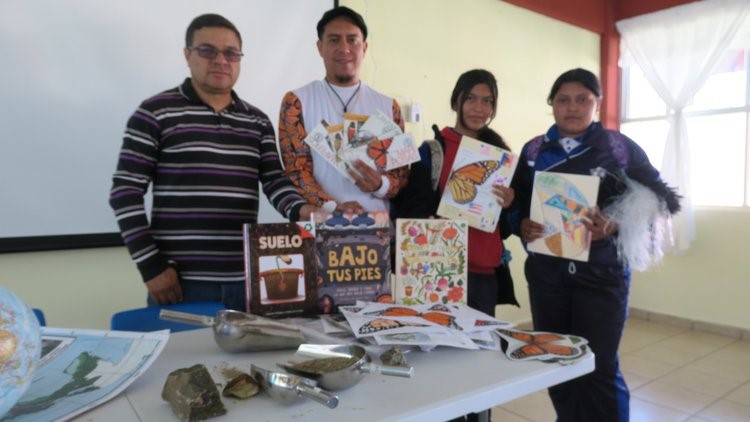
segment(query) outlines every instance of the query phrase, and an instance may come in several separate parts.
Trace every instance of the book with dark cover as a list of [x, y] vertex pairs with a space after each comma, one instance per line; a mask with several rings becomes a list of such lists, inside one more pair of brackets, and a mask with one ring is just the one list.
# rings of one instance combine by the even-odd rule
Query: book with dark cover
[[355, 304], [359, 300], [371, 302], [392, 302], [390, 277], [391, 269], [390, 246], [390, 221], [387, 211], [357, 214], [335, 212], [331, 214], [316, 214], [314, 218], [316, 225], [316, 251], [319, 278], [318, 293], [320, 305], [319, 311], [324, 314], [336, 312], [339, 306]]
[[245, 268], [246, 312], [273, 317], [285, 317], [316, 314], [318, 309], [317, 280], [314, 228], [311, 222], [289, 223], [244, 224], [243, 229]]

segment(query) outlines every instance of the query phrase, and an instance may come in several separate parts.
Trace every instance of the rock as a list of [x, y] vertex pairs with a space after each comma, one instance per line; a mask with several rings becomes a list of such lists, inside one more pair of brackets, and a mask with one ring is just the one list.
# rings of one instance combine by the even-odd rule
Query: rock
[[219, 392], [205, 365], [198, 364], [188, 368], [177, 369], [169, 374], [162, 391], [162, 398], [169, 403], [174, 413], [181, 421], [188, 422], [205, 420], [217, 416], [224, 415], [227, 411], [221, 401]]
[[409, 367], [406, 358], [398, 346], [393, 346], [385, 352], [380, 355], [381, 362], [385, 365]]
[[235, 397], [240, 399], [244, 399], [252, 397], [258, 394], [260, 390], [260, 385], [252, 376], [246, 373], [242, 373], [230, 380], [224, 388], [222, 394], [227, 397]]

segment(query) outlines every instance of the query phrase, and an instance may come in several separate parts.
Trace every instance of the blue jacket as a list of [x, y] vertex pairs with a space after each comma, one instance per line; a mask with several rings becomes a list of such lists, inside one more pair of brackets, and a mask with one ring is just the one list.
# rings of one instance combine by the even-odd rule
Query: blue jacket
[[[557, 128], [554, 124], [546, 134], [536, 137], [524, 145], [512, 185], [515, 190], [517, 208], [510, 215], [512, 231], [519, 236], [520, 221], [529, 216], [530, 204], [535, 172], [540, 171], [587, 175], [599, 175], [601, 179], [597, 201], [598, 208], [603, 209], [626, 189], [621, 180], [624, 175], [648, 187], [667, 202], [668, 208], [673, 213], [679, 209], [679, 201], [674, 193], [660, 178], [659, 173], [651, 164], [642, 148], [629, 138], [620, 132], [603, 128], [600, 123], [594, 122], [578, 140], [582, 143], [568, 154], [560, 144]], [[618, 259], [617, 248], [610, 238], [592, 242], [589, 257], [589, 264], [623, 265]]]

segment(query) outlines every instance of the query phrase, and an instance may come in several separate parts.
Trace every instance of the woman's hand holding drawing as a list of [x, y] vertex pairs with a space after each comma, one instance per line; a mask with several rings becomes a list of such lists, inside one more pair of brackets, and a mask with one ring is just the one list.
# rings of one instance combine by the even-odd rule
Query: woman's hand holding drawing
[[543, 237], [545, 232], [543, 224], [534, 221], [529, 218], [524, 218], [521, 222], [521, 233], [522, 239], [525, 243], [529, 243], [533, 241]]
[[614, 234], [617, 230], [617, 224], [613, 221], [597, 207], [592, 207], [587, 214], [582, 217], [583, 224], [591, 234], [591, 240], [594, 241], [602, 239]]
[[503, 208], [508, 208], [512, 203], [515, 197], [515, 192], [512, 188], [504, 186], [499, 184], [492, 185], [492, 191], [496, 199], [498, 204]]

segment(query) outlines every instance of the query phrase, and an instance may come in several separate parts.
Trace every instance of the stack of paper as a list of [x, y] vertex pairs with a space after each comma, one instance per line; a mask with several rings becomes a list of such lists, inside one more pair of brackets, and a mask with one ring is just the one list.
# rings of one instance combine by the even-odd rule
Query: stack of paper
[[484, 349], [499, 350], [499, 345], [492, 333], [496, 329], [510, 328], [512, 324], [501, 321], [461, 304], [441, 305], [401, 305], [367, 302], [358, 302], [355, 306], [339, 307], [357, 338], [370, 338], [378, 345], [394, 345], [419, 346], [423, 349], [431, 349], [437, 346], [448, 346], [469, 349]]
[[383, 172], [407, 165], [420, 160], [417, 146], [411, 134], [404, 134], [399, 126], [387, 116], [379, 111], [371, 115], [344, 114], [344, 124], [331, 124], [322, 120], [308, 135], [304, 140], [308, 145], [336, 168], [345, 176], [351, 179], [347, 169], [351, 168], [356, 160], [361, 160], [376, 170]]

